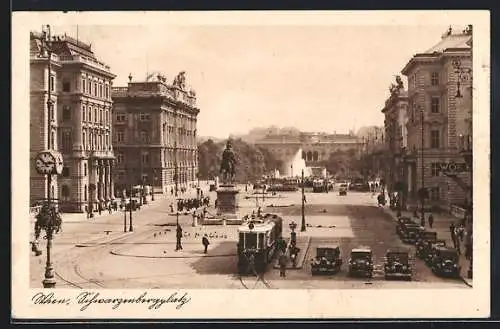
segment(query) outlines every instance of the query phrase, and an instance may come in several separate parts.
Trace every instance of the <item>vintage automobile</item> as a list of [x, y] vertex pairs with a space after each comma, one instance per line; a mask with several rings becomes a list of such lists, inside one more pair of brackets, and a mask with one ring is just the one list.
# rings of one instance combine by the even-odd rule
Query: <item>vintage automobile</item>
[[369, 278], [373, 278], [373, 268], [372, 251], [370, 247], [360, 247], [351, 250], [350, 260], [349, 258], [348, 275], [351, 276], [364, 276]]
[[339, 185], [339, 196], [346, 196], [347, 194], [348, 185], [344, 183], [343, 183]]
[[125, 209], [126, 211], [130, 211], [130, 207], [132, 207], [132, 211], [140, 210], [141, 205], [140, 204], [140, 200], [137, 198], [133, 198], [129, 199], [126, 199], [125, 202]]
[[332, 246], [318, 246], [316, 249], [316, 254], [315, 258], [311, 259], [311, 271], [312, 275], [324, 273], [339, 273], [340, 269], [343, 262], [341, 258], [339, 246], [334, 245]]
[[416, 256], [422, 259], [424, 255], [424, 249], [427, 242], [431, 243], [437, 240], [437, 232], [429, 231], [425, 231], [421, 232], [419, 237], [415, 245], [416, 249]]
[[417, 239], [418, 239], [421, 232], [425, 230], [425, 228], [417, 224], [412, 224], [408, 223], [403, 225], [402, 230], [400, 237], [402, 242], [408, 244], [412, 244], [416, 243]]
[[441, 239], [440, 240], [432, 241], [427, 242], [429, 243], [424, 244], [424, 248], [422, 252], [423, 254], [422, 258], [428, 265], [432, 264], [434, 258], [437, 253], [437, 249], [441, 247], [446, 247], [446, 241]]
[[402, 249], [389, 249], [386, 254], [384, 267], [385, 279], [392, 279], [399, 278], [407, 280], [412, 280], [412, 270], [410, 262], [408, 250]]
[[403, 225], [408, 224], [416, 224], [411, 218], [407, 217], [399, 217], [398, 220], [398, 222], [396, 226], [396, 233], [401, 236]]
[[209, 189], [210, 192], [218, 190], [217, 189], [217, 188], [216, 184], [210, 184]]
[[435, 254], [430, 265], [432, 272], [439, 276], [443, 276], [460, 277], [460, 270], [459, 259], [458, 254], [456, 249], [449, 247], [444, 246], [440, 246], [435, 248]]

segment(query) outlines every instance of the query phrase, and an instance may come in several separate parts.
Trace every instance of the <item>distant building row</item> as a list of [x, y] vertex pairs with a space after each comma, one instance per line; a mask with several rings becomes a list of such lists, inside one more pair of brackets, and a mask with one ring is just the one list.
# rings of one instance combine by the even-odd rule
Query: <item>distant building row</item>
[[122, 189], [143, 184], [155, 186], [162, 192], [192, 183], [197, 175], [196, 130], [197, 118], [196, 97], [194, 91], [186, 91], [185, 73], [181, 72], [170, 85], [162, 75], [156, 75], [154, 82], [150, 75], [145, 82], [129, 82], [128, 87], [112, 88], [115, 76], [107, 65], [98, 60], [89, 45], [66, 35], [51, 37], [45, 32], [30, 32], [30, 202], [33, 204], [47, 199], [47, 178], [35, 172], [33, 160], [37, 153], [48, 148], [58, 150], [63, 154], [64, 162], [63, 175], [53, 178], [51, 187], [52, 195], [62, 211], [81, 212], [90, 209], [95, 210], [121, 194]]

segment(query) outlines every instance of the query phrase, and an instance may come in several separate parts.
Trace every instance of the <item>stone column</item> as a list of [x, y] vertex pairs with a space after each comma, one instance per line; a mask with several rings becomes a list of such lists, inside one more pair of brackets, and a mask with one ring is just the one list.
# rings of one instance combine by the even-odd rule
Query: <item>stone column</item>
[[105, 201], [109, 201], [109, 160], [104, 160], [104, 188], [104, 199]]
[[83, 149], [82, 134], [83, 136], [83, 121], [84, 119], [82, 113], [82, 103], [83, 102], [79, 101], [74, 105], [76, 106], [75, 113], [76, 126], [76, 130], [73, 142], [73, 150], [82, 151]]
[[92, 192], [92, 201], [93, 209], [96, 210], [96, 202], [98, 202], [98, 187], [99, 189], [98, 182], [98, 161], [94, 159], [92, 161], [93, 168], [92, 169], [93, 172], [92, 183], [94, 186], [94, 188]]
[[110, 172], [109, 176], [110, 182], [110, 198], [113, 199], [115, 198], [114, 183], [113, 175], [114, 171], [114, 160], [110, 160]]
[[104, 171], [105, 167], [104, 164], [104, 160], [100, 160], [99, 163], [99, 168], [100, 168], [99, 172], [100, 190], [100, 200], [101, 202], [104, 201], [105, 192], [104, 189], [105, 182], [104, 179]]

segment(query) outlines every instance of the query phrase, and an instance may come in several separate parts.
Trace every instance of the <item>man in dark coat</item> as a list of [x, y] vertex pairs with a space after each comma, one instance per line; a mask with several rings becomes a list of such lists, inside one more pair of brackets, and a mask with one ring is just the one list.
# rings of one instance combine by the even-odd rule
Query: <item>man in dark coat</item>
[[182, 237], [182, 232], [183, 232], [181, 227], [179, 223], [177, 226], [176, 233], [176, 251], [184, 249], [182, 247], [181, 241]]
[[286, 267], [288, 262], [288, 258], [285, 253], [281, 253], [281, 254], [279, 257], [280, 275], [280, 277], [286, 277]]
[[205, 233], [202, 239], [202, 243], [204, 247], [204, 253], [207, 254], [207, 250], [210, 243], [208, 239], [207, 233], [206, 235]]
[[430, 214], [428, 219], [429, 223], [429, 227], [432, 229], [433, 226], [434, 218], [432, 214]]

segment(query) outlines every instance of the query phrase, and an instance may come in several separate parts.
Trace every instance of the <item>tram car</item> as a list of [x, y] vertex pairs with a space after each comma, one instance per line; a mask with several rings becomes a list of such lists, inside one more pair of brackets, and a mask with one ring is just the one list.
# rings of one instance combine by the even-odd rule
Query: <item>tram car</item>
[[253, 218], [238, 227], [238, 242], [237, 246], [238, 262], [238, 273], [242, 275], [247, 274], [254, 274], [254, 272], [261, 273], [265, 272], [269, 264], [275, 255], [278, 247], [278, 243], [282, 237], [283, 219], [279, 216], [275, 214], [267, 214], [257, 218]]

